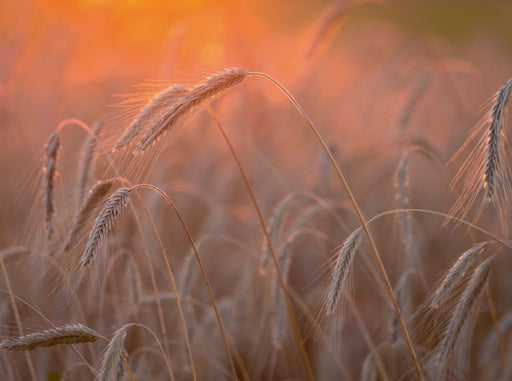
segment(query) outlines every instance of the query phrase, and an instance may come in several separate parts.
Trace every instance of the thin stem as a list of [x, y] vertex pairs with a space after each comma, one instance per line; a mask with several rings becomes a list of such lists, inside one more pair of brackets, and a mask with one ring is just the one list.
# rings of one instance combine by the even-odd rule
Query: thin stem
[[456, 222], [466, 226], [485, 235], [495, 241], [499, 243], [504, 247], [512, 251], [512, 245], [506, 241], [500, 238], [484, 229], [465, 220], [442, 212], [432, 210], [424, 209], [394, 209], [385, 211], [378, 214], [374, 216], [367, 221], [367, 225], [382, 217], [395, 214], [404, 213], [420, 213], [433, 215], [441, 217], [445, 219], [452, 220]]
[[143, 204], [144, 209], [154, 232], [159, 245], [160, 249], [170, 280], [173, 291], [175, 295], [176, 301], [185, 338], [186, 345], [191, 367], [192, 375], [193, 380], [197, 381], [197, 377], [190, 343], [184, 315], [181, 303], [181, 299], [179, 295], [172, 269], [166, 255], [165, 249], [153, 219], [150, 214], [146, 206]]
[[70, 118], [71, 119], [66, 119], [60, 122], [58, 126], [57, 125], [57, 130], [60, 131], [62, 130], [64, 126], [72, 124], [78, 125], [80, 127], [90, 135], [95, 137], [95, 134], [87, 124], [82, 121], [78, 119]]
[[210, 106], [204, 103], [204, 105], [216, 123], [219, 130], [223, 136], [238, 167], [253, 204], [257, 213], [261, 225], [268, 244], [278, 277], [285, 299], [299, 349], [309, 380], [313, 380], [314, 379], [311, 367], [305, 350], [304, 345], [294, 313], [293, 309], [279, 265], [279, 263], [267, 228], [261, 211], [259, 207], [242, 165], [222, 126]]
[[[136, 214], [133, 204], [131, 206], [136, 223], [142, 239], [144, 250], [143, 250], [146, 257], [152, 286], [156, 299], [158, 317], [164, 339], [165, 355], [170, 356], [170, 354], [168, 342], [168, 335], [160, 299], [158, 287], [157, 286], [155, 272], [151, 260], [151, 258], [146, 245], [141, 222], [137, 213]], [[172, 370], [171, 362], [169, 356], [169, 359], [166, 358], [166, 363], [171, 380], [174, 381], [174, 374]], [[128, 180], [122, 177], [115, 177], [118, 181], [122, 182], [128, 186], [133, 187], [132, 183]], [[118, 173], [117, 169], [108, 156], [110, 163], [116, 172]], [[142, 206], [144, 204], [141, 199]]]
[[194, 252], [202, 273], [216, 316], [217, 321], [219, 326], [231, 369], [234, 379], [237, 380], [236, 372], [234, 364], [227, 340], [225, 332], [213, 293], [212, 289], [207, 276], [206, 271], [200, 258], [192, 237], [190, 232], [181, 214], [174, 203], [167, 194], [157, 187], [150, 184], [138, 184], [133, 187], [133, 189], [142, 188], [147, 188], [156, 191], [159, 195], [163, 197], [168, 204], [173, 210], [177, 216], [185, 232]]
[[320, 144], [327, 155], [338, 176], [341, 181], [366, 235], [378, 266], [380, 272], [385, 282], [387, 291], [389, 295], [396, 313], [399, 323], [405, 339], [413, 362], [416, 369], [417, 375], [420, 381], [424, 380], [420, 367], [414, 348], [400, 310], [397, 300], [385, 269], [375, 243], [371, 234], [361, 210], [340, 168], [329, 149], [326, 143], [310, 119], [299, 104], [287, 89], [276, 80], [267, 74], [258, 72], [250, 72], [249, 75], [258, 76], [268, 79], [278, 87], [283, 92], [296, 108], [311, 129]]
[[[6, 285], [9, 295], [11, 304], [15, 318], [18, 328], [20, 336], [24, 336], [24, 333], [19, 314], [13, 295], [12, 289], [2, 256], [0, 256], [0, 268], [5, 281]], [[26, 352], [25, 355], [27, 363], [31, 377], [34, 381], [37, 381], [37, 379], [31, 358], [30, 353]]]

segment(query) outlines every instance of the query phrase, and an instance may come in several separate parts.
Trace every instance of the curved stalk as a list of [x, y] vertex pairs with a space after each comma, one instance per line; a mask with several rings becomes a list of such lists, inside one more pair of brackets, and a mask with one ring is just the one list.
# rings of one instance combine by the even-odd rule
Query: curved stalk
[[322, 136], [299, 104], [287, 89], [272, 77], [267, 74], [259, 72], [250, 72], [249, 75], [263, 77], [270, 81], [280, 89], [292, 103], [311, 129], [320, 144], [327, 155], [337, 174], [354, 208], [358, 218], [366, 235], [380, 272], [385, 282], [386, 288], [394, 308], [409, 351], [416, 370], [417, 375], [420, 381], [424, 380], [418, 360], [409, 334], [402, 316], [398, 303], [388, 276], [373, 238], [369, 230], [364, 216], [339, 166], [334, 158]]

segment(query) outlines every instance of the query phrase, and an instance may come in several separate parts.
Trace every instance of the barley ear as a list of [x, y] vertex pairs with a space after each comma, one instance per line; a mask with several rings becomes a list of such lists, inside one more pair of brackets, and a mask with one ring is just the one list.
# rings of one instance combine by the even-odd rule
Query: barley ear
[[47, 236], [49, 240], [55, 231], [54, 220], [55, 209], [54, 198], [54, 184], [57, 173], [56, 166], [60, 144], [59, 131], [56, 131], [48, 138], [45, 149], [45, 158], [43, 170], [43, 198], [45, 217]]
[[89, 192], [76, 216], [72, 227], [69, 234], [68, 238], [63, 251], [70, 251], [74, 246], [79, 235], [80, 231], [85, 224], [89, 215], [99, 204], [103, 200], [110, 190], [113, 184], [113, 179], [100, 181], [95, 184]]
[[102, 359], [99, 374], [99, 381], [116, 381], [121, 380], [124, 367], [123, 362], [126, 360], [126, 356], [124, 348], [124, 342], [126, 335], [126, 331], [129, 327], [134, 326], [133, 322], [125, 325], [115, 332], [106, 349]]
[[1, 347], [10, 351], [29, 351], [39, 347], [50, 347], [58, 345], [82, 343], [93, 342], [97, 340], [99, 336], [95, 331], [81, 324], [72, 324], [61, 327], [33, 333], [14, 339], [5, 340], [0, 343]]
[[189, 91], [181, 85], [173, 85], [157, 94], [153, 97], [139, 113], [125, 131], [116, 144], [115, 149], [118, 150], [128, 145], [140, 134], [143, 129], [151, 129], [154, 125], [156, 121], [161, 115], [163, 110], [171, 106]]
[[431, 303], [431, 307], [437, 308], [443, 300], [450, 295], [455, 286], [462, 277], [478, 255], [489, 242], [484, 242], [477, 244], [462, 254], [450, 269], [437, 289]]
[[106, 234], [120, 212], [129, 200], [129, 197], [134, 188], [120, 188], [109, 198], [100, 214], [98, 216], [94, 224], [84, 251], [80, 261], [80, 267], [85, 267], [93, 261], [104, 239]]
[[362, 228], [358, 228], [345, 240], [339, 252], [332, 278], [327, 298], [326, 313], [327, 315], [331, 315], [334, 311], [337, 304], [340, 298], [345, 281], [351, 268], [355, 252], [357, 249], [361, 241], [361, 236]]
[[437, 363], [439, 371], [442, 372], [446, 367], [455, 347], [456, 342], [467, 319], [471, 316], [471, 313], [484, 290], [488, 280], [491, 266], [493, 262], [493, 256], [484, 262], [475, 270], [471, 280], [462, 295], [457, 305], [452, 318], [446, 330], [437, 353]]
[[498, 92], [495, 98], [495, 102], [489, 115], [490, 121], [487, 137], [487, 149], [485, 158], [484, 179], [484, 187], [487, 200], [492, 200], [496, 193], [497, 182], [503, 173], [504, 161], [501, 150], [503, 145], [502, 139], [504, 138], [503, 129], [503, 117], [509, 98], [512, 86], [512, 80], [510, 78]]
[[248, 73], [242, 69], [236, 68], [231, 68], [215, 74], [205, 80], [191, 89], [186, 96], [169, 108], [167, 112], [161, 116], [159, 120], [149, 132], [144, 136], [136, 150], [140, 152], [144, 151], [148, 146], [156, 141], [164, 132], [172, 130], [184, 116], [196, 107], [240, 83]]

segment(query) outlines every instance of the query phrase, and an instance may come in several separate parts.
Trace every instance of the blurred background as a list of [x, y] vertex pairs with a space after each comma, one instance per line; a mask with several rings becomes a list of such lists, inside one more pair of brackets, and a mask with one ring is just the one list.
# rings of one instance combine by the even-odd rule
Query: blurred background
[[[97, 166], [90, 177], [95, 181], [114, 175], [106, 170], [112, 147], [135, 114], [154, 93], [171, 83], [191, 85], [228, 66], [269, 73], [294, 95], [330, 145], [367, 217], [396, 207], [396, 168], [404, 152], [409, 152], [409, 206], [449, 212], [456, 196], [450, 192], [449, 181], [460, 167], [460, 160], [444, 167], [488, 109], [488, 101], [512, 74], [512, 2], [471, 0], [383, 0], [375, 1], [251, 0], [0, 0], [0, 199], [0, 248], [26, 244], [37, 255], [8, 269], [17, 276], [13, 291], [43, 311], [54, 322], [80, 321], [103, 333], [130, 321], [143, 321], [159, 332], [155, 314], [134, 302], [132, 311], [126, 310], [125, 277], [105, 275], [101, 304], [93, 291], [81, 290], [79, 301], [85, 300], [83, 317], [71, 307], [61, 314], [67, 295], [46, 292], [54, 281], [52, 264], [59, 242], [45, 239], [41, 197], [42, 166], [45, 141], [63, 119], [76, 118], [91, 126], [102, 119], [106, 124], [100, 135]], [[303, 378], [299, 358], [289, 331], [288, 345], [273, 350], [266, 319], [273, 317], [272, 307], [262, 303], [271, 286], [258, 267], [263, 232], [232, 160], [210, 117], [201, 107], [196, 116], [170, 150], [163, 144], [149, 154], [136, 156], [124, 151], [116, 155], [121, 173], [134, 183], [144, 179], [173, 194], [195, 237], [233, 237], [244, 244], [217, 243], [208, 265], [215, 293], [234, 305], [232, 310], [244, 317], [230, 326], [233, 342], [255, 379]], [[316, 312], [328, 285], [328, 275], [318, 282], [334, 251], [358, 224], [328, 161], [302, 120], [280, 91], [261, 78], [250, 77], [211, 104], [234, 142], [268, 222], [277, 203], [292, 192], [311, 192], [315, 196], [298, 202], [282, 227], [282, 243], [296, 219], [320, 200], [341, 216], [336, 220], [327, 213], [319, 213], [304, 223], [307, 238], [301, 238], [289, 277], [290, 288]], [[426, 278], [413, 296], [416, 308], [455, 256], [471, 246], [469, 234], [444, 228], [439, 218], [417, 217], [413, 222], [415, 257], [402, 246], [396, 220], [383, 220], [372, 228], [394, 286], [412, 263], [420, 263]], [[76, 180], [85, 133], [74, 125], [63, 130], [56, 185], [57, 238], [66, 238], [75, 212], [77, 191]], [[394, 316], [386, 300], [374, 291], [383, 285], [359, 262], [354, 273], [355, 299], [377, 344], [385, 342]], [[143, 248], [157, 252], [153, 232], [136, 230], [133, 213], [126, 213], [106, 249], [139, 262], [143, 276], [147, 264], [140, 257]], [[190, 246], [171, 212], [163, 207], [160, 198], [147, 199], [174, 264], [181, 263]], [[347, 318], [343, 348], [338, 353], [356, 380], [369, 351], [351, 315]], [[323, 346], [311, 339], [307, 347], [319, 379], [331, 379], [338, 374]], [[494, 269], [499, 317], [510, 310], [508, 265]], [[201, 336], [196, 347], [205, 376], [215, 354], [222, 365], [221, 348], [213, 334], [206, 350]], [[77, 360], [63, 350], [54, 356], [35, 356], [39, 369], [61, 369]], [[480, 379], [493, 379], [500, 367], [491, 349], [488, 363], [478, 368]], [[3, 357], [2, 370], [23, 369], [23, 358]], [[480, 223], [491, 231], [500, 230], [492, 208]], [[407, 353], [391, 375], [403, 376], [411, 367]], [[270, 356], [286, 364], [274, 374], [267, 366]], [[432, 346], [417, 331], [425, 362]], [[491, 330], [488, 316], [477, 333], [480, 341]], [[170, 290], [165, 274], [157, 273], [160, 288]], [[132, 96], [141, 100], [123, 109], [117, 106]], [[190, 293], [208, 307], [204, 290]], [[244, 286], [238, 286], [242, 267], [249, 275]], [[50, 274], [41, 286], [30, 275]], [[91, 359], [97, 360], [103, 348], [98, 344]], [[160, 258], [154, 255], [155, 269], [164, 269]], [[33, 311], [26, 310], [22, 317], [35, 321]], [[131, 351], [148, 343], [149, 339], [131, 345]], [[150, 295], [149, 277], [145, 273], [145, 292]], [[155, 379], [167, 373], [154, 367]], [[143, 360], [138, 372], [147, 377]], [[1, 311], [10, 312], [4, 297]], [[244, 289], [249, 288], [251, 293], [230, 295]], [[175, 321], [168, 321], [169, 328], [177, 331]], [[478, 348], [470, 353], [477, 359]], [[138, 234], [147, 236], [143, 244]]]

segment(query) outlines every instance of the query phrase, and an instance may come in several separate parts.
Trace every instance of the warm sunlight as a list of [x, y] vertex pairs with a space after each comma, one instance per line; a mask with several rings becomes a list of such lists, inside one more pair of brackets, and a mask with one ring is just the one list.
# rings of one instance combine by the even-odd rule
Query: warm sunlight
[[512, 292], [510, 273], [512, 262], [512, 194], [511, 117], [506, 113], [512, 91], [512, 1], [373, 0], [0, 0], [0, 379], [8, 381], [143, 381], [420, 380], [512, 380]]

